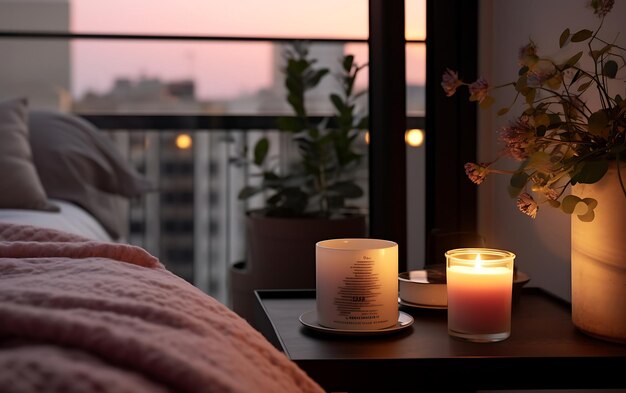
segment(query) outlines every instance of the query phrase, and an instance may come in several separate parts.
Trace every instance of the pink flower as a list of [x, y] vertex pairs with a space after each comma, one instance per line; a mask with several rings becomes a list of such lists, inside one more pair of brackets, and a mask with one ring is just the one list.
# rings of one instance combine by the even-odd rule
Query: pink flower
[[535, 63], [538, 59], [537, 54], [537, 46], [531, 41], [530, 43], [520, 48], [518, 57], [520, 64], [525, 66], [529, 66]]
[[458, 77], [458, 73], [447, 68], [442, 77], [441, 85], [445, 92], [448, 97], [453, 96], [456, 92], [457, 88], [463, 84], [461, 80]]
[[527, 193], [521, 193], [517, 201], [517, 206], [520, 211], [534, 219], [536, 217], [538, 210], [538, 205], [532, 197], [532, 196]]
[[504, 152], [518, 161], [522, 161], [535, 151], [535, 138], [536, 138], [534, 125], [530, 124], [528, 116], [524, 115], [520, 117], [508, 127], [503, 127], [499, 132], [500, 139], [505, 143]]
[[594, 9], [594, 14], [598, 15], [598, 17], [603, 17], [607, 15], [612, 9], [614, 5], [614, 0], [593, 0], [590, 2], [590, 6]]
[[470, 100], [475, 101], [481, 102], [488, 96], [489, 86], [488, 81], [484, 78], [479, 78], [478, 80], [469, 85], [469, 90], [471, 95]]
[[541, 60], [531, 65], [530, 69], [527, 74], [527, 87], [539, 87], [553, 78], [558, 75], [558, 71], [551, 62], [545, 60]]
[[486, 177], [489, 172], [489, 168], [490, 164], [488, 163], [481, 163], [479, 164], [470, 162], [465, 164], [464, 169], [465, 167], [465, 172], [468, 177], [472, 182], [476, 184], [480, 184], [484, 181]]

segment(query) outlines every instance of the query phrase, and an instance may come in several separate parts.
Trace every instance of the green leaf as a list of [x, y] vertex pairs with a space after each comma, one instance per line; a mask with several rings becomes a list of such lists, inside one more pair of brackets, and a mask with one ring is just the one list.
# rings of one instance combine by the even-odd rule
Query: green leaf
[[513, 198], [517, 198], [523, 189], [521, 188], [516, 188], [509, 185], [508, 187], [507, 185], [507, 191], [510, 197]]
[[544, 113], [537, 115], [534, 117], [534, 121], [536, 126], [542, 126], [546, 127], [550, 125], [550, 119], [548, 115]]
[[602, 136], [605, 132], [609, 120], [606, 112], [601, 109], [591, 115], [588, 120], [588, 127], [590, 132], [595, 135]]
[[490, 96], [486, 96], [480, 103], [479, 106], [484, 109], [489, 108], [495, 101], [495, 99], [494, 98]]
[[561, 123], [561, 119], [559, 115], [557, 114], [550, 114], [548, 115], [550, 120], [550, 125], [560, 124]]
[[321, 80], [329, 71], [330, 70], [325, 68], [319, 70], [308, 80], [307, 85], [308, 87], [312, 88], [317, 86]]
[[579, 61], [583, 54], [583, 52], [581, 51], [579, 52], [568, 59], [564, 65], [564, 69], [567, 68], [569, 68], [573, 66]]
[[502, 109], [498, 110], [497, 115], [500, 116], [501, 116], [507, 113], [508, 111], [509, 113], [510, 108], [506, 107], [504, 108], [500, 108]]
[[585, 204], [582, 200], [576, 204], [572, 214], [575, 214], [579, 216], [584, 215], [585, 215], [591, 211], [586, 203]]
[[536, 135], [541, 137], [545, 136], [545, 135], [547, 131], [547, 127], [543, 125], [536, 128]]
[[515, 172], [511, 177], [510, 182], [510, 186], [512, 187], [521, 189], [524, 188], [527, 182], [529, 177], [527, 173], [521, 171], [519, 172]]
[[561, 210], [566, 213], [568, 214], [572, 214], [576, 206], [581, 200], [580, 198], [574, 195], [568, 195], [563, 198], [561, 205]]
[[548, 199], [547, 201], [550, 206], [555, 208], [559, 208], [561, 205], [560, 201]]
[[580, 42], [584, 41], [588, 39], [593, 35], [592, 31], [586, 29], [582, 29], [574, 34], [571, 38], [572, 43], [573, 42]]
[[591, 222], [594, 220], [595, 216], [595, 212], [592, 210], [590, 210], [587, 214], [583, 215], [578, 215], [577, 218], [584, 222]]
[[354, 58], [354, 56], [352, 55], [349, 55], [345, 56], [342, 63], [344, 71], [349, 72], [351, 69], [353, 64]]
[[591, 55], [594, 61], [597, 62], [600, 57], [602, 56], [612, 48], [613, 46], [612, 44], [608, 44], [600, 50], [592, 50]]
[[302, 122], [299, 118], [293, 117], [279, 117], [276, 121], [277, 126], [279, 130], [284, 131], [289, 131], [296, 132], [300, 131], [304, 128]]
[[330, 95], [331, 100], [337, 111], [342, 112], [346, 109], [346, 107], [343, 101], [340, 97], [339, 95], [333, 93], [333, 94]]
[[589, 209], [593, 209], [592, 210], [596, 208], [598, 204], [597, 200], [593, 198], [584, 198], [583, 201], [584, 202], [588, 205]]
[[526, 92], [525, 97], [527, 104], [531, 106], [534, 102], [536, 94], [536, 89], [532, 88], [528, 88]]
[[584, 83], [579, 86], [578, 89], [579, 92], [586, 90], [590, 85], [592, 82], [592, 80], [589, 81]]
[[259, 140], [258, 140], [255, 146], [254, 151], [254, 163], [260, 167], [263, 163], [266, 157], [269, 150], [269, 140], [265, 137]]
[[614, 60], [610, 60], [605, 63], [604, 64], [603, 71], [603, 75], [604, 75], [610, 78], [615, 78], [618, 70], [618, 64]]
[[245, 186], [239, 193], [237, 198], [241, 200], [246, 199], [256, 194], [262, 190], [259, 187]]
[[359, 122], [356, 127], [356, 129], [360, 130], [364, 130], [368, 129], [369, 125], [369, 122], [368, 117], [363, 117]]
[[562, 48], [565, 44], [570, 35], [570, 29], [568, 28], [566, 28], [562, 33], [560, 36], [559, 41], [559, 47]]
[[572, 179], [578, 183], [582, 183], [589, 184], [595, 183], [603, 177], [607, 171], [609, 167], [609, 162], [606, 160], [596, 160], [592, 161], [586, 161], [582, 163], [582, 168], [579, 169], [576, 174]]
[[521, 93], [522, 95], [528, 89], [527, 84], [527, 78], [524, 74], [522, 77], [521, 75], [515, 83], [515, 89]]
[[336, 193], [337, 193], [345, 198], [359, 198], [364, 194], [362, 188], [355, 183], [351, 181], [344, 181], [342, 182], [337, 182], [328, 188]]

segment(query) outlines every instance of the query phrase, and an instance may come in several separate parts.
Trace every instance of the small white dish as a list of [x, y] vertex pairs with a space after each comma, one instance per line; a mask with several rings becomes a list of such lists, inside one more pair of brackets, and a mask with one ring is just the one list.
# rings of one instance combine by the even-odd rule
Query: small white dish
[[447, 309], [447, 306], [426, 305], [422, 304], [413, 303], [406, 301], [405, 302], [402, 298], [398, 297], [398, 303], [403, 306], [413, 308], [435, 309], [439, 309], [443, 310]]
[[413, 324], [414, 318], [410, 315], [401, 311], [399, 311], [397, 324], [388, 328], [380, 329], [357, 330], [347, 329], [340, 329], [324, 327], [317, 322], [317, 314], [316, 310], [311, 310], [300, 315], [299, 320], [305, 326], [316, 331], [340, 335], [361, 336], [378, 335], [392, 333], [407, 328]]
[[445, 265], [440, 266], [435, 266], [422, 270], [417, 270], [400, 273], [398, 277], [399, 283], [399, 296], [402, 302], [407, 303], [411, 306], [415, 307], [430, 308], [447, 308], [447, 294]]

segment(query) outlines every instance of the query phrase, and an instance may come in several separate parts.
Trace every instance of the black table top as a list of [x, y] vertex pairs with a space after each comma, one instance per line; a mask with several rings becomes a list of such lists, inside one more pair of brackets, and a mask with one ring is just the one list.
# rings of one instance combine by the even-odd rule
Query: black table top
[[[571, 323], [570, 305], [537, 288], [525, 288], [517, 302], [513, 305], [511, 336], [506, 340], [495, 343], [472, 343], [459, 340], [447, 334], [447, 310], [419, 309], [400, 306], [400, 310], [411, 314], [416, 320], [411, 327], [388, 335], [365, 337], [335, 336], [313, 331], [300, 323], [298, 318], [302, 313], [315, 309], [315, 292], [311, 290], [261, 290], [256, 292], [260, 307], [258, 314], [262, 333], [324, 387], [330, 390], [373, 390], [393, 388], [400, 389], [411, 388], [416, 382], [409, 376], [418, 375], [420, 387], [438, 388], [463, 386], [469, 389], [532, 388], [605, 388], [626, 387], [626, 379], [621, 374], [626, 366], [626, 345], [614, 344], [590, 337], [578, 331]], [[382, 378], [360, 380], [345, 375], [378, 375]]]

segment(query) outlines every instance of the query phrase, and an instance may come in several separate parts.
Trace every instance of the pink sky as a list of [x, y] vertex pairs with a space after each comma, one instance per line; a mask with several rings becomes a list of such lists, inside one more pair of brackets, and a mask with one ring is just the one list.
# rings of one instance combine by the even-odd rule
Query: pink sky
[[[367, 38], [367, 0], [233, 0], [229, 1], [201, 0], [71, 0], [71, 27], [74, 32], [206, 35]], [[203, 98], [230, 98], [246, 92], [252, 92], [269, 85], [271, 78], [271, 45], [267, 43], [247, 43], [217, 42], [195, 43], [176, 41], [163, 42], [78, 40], [73, 43], [73, 93], [81, 95], [88, 87], [100, 91], [107, 90], [115, 76], [138, 77], [142, 75], [159, 77], [167, 80], [192, 77], [197, 81], [199, 96]], [[407, 38], [420, 39], [425, 37], [425, 0], [407, 0]], [[425, 78], [424, 65], [425, 52], [423, 45], [413, 44], [407, 51], [408, 62], [407, 77], [409, 83], [423, 83]], [[361, 63], [367, 62], [367, 49], [365, 44], [346, 45], [346, 52], [354, 54]]]

